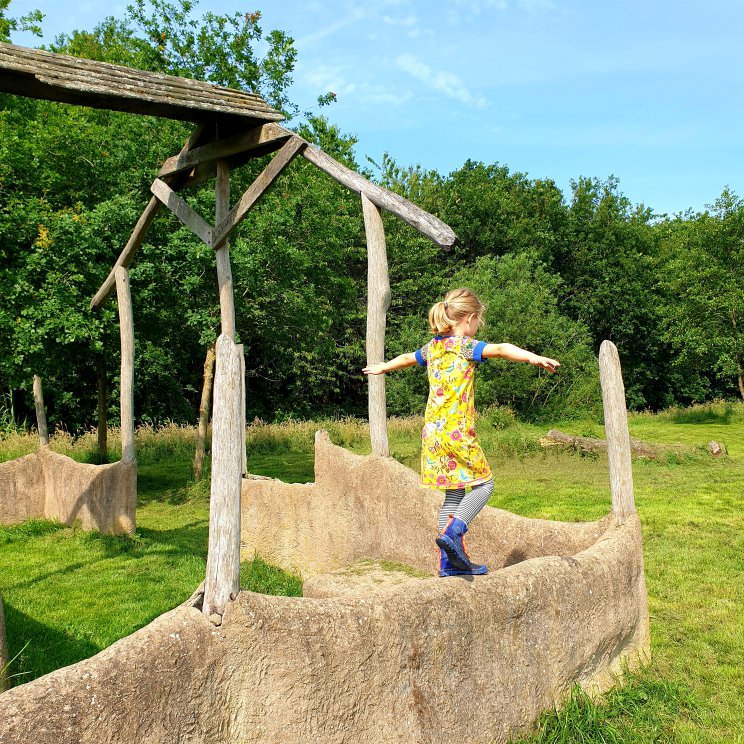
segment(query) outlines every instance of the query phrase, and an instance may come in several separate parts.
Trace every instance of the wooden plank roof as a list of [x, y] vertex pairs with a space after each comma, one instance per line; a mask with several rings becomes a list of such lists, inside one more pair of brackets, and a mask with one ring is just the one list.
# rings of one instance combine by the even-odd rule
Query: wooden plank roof
[[285, 118], [257, 94], [223, 87], [185, 78], [134, 69], [123, 66], [77, 58], [71, 56], [4, 43], [0, 43], [0, 92], [87, 106], [196, 122], [215, 119], [248, 120], [254, 124], [279, 121]]

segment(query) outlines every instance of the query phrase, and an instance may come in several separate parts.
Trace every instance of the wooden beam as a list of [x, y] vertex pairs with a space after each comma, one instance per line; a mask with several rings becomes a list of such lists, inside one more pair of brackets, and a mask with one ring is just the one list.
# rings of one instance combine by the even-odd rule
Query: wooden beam
[[[222, 245], [216, 250], [216, 262], [221, 315], [221, 332], [230, 338], [234, 340], [235, 336], [235, 317], [233, 284], [228, 241], [222, 241]], [[215, 222], [218, 223], [223, 220], [229, 208], [230, 189], [229, 184], [229, 167], [225, 161], [218, 161], [215, 188]]]
[[37, 429], [41, 447], [45, 447], [49, 445], [47, 422], [43, 398], [43, 394], [41, 378], [37, 375], [33, 375], [33, 393], [37, 423]]
[[134, 330], [132, 304], [128, 269], [120, 266], [116, 269], [116, 278], [117, 298], [120, 326], [121, 360], [120, 391], [120, 405], [122, 461], [126, 463], [134, 461], [135, 457], [133, 384], [134, 380]]
[[599, 356], [600, 378], [601, 384], [610, 478], [610, 486], [612, 498], [612, 512], [622, 524], [629, 514], [635, 513], [630, 443], [624, 387], [617, 347], [611, 342], [606, 340], [601, 343]]
[[152, 193], [187, 227], [206, 244], [211, 246], [213, 230], [211, 226], [179, 196], [170, 186], [160, 179], [155, 179], [151, 187]]
[[292, 136], [288, 130], [270, 125], [262, 125], [225, 139], [216, 141], [194, 149], [177, 156], [172, 157], [165, 161], [158, 175], [162, 178], [211, 162], [231, 156], [252, 151], [275, 142], [277, 146]]
[[293, 135], [277, 153], [255, 180], [223, 221], [217, 223], [215, 230], [214, 247], [217, 248], [233, 229], [243, 221], [250, 210], [286, 167], [307, 144], [304, 140]]
[[[368, 266], [368, 295], [366, 341], [367, 363], [369, 365], [384, 361], [385, 353], [386, 314], [390, 304], [391, 296], [384, 229], [380, 209], [362, 192], [361, 197], [367, 244]], [[389, 453], [387, 426], [385, 380], [385, 375], [368, 375], [368, 405], [370, 434], [372, 454], [387, 457]]]
[[214, 624], [219, 625], [227, 602], [236, 597], [240, 590], [240, 506], [242, 475], [242, 457], [240, 450], [243, 439], [239, 430], [242, 425], [241, 402], [241, 350], [226, 334], [221, 334], [216, 343], [216, 369], [213, 405], [212, 462], [210, 500], [209, 541], [203, 606], [202, 611]]
[[[90, 306], [91, 310], [100, 308], [110, 295], [114, 288], [116, 268], [120, 266], [127, 268], [136, 252], [143, 242], [148, 230], [161, 206], [161, 202], [153, 195], [138, 221], [127, 243], [108, 276], [92, 300]], [[196, 146], [204, 133], [205, 128], [204, 124], [199, 124], [194, 129], [181, 150], [181, 155]]]
[[308, 144], [302, 151], [302, 156], [348, 188], [359, 193], [363, 193], [377, 206], [391, 212], [442, 248], [449, 248], [457, 241], [457, 237], [452, 229], [445, 223], [412, 203], [406, 199], [371, 182], [318, 149]]

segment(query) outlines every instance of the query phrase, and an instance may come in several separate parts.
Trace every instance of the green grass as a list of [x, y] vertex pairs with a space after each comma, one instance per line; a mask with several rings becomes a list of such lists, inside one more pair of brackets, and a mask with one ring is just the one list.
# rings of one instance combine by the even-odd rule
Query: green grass
[[[531, 744], [566, 742], [621, 742], [744, 743], [744, 406], [719, 405], [630, 416], [631, 435], [649, 442], [701, 446], [714, 439], [727, 445], [729, 456], [718, 459], [705, 455], [634, 462], [635, 501], [643, 524], [645, 565], [651, 621], [652, 663], [623, 688], [609, 693], [598, 705], [576, 691], [562, 712], [543, 716], [530, 740]], [[204, 577], [208, 521], [208, 485], [189, 483], [193, 431], [174, 427], [158, 432], [137, 432], [144, 445], [140, 453], [138, 529], [134, 538], [112, 538], [38, 521], [0, 530], [0, 588], [4, 594], [10, 656], [21, 653], [10, 669], [16, 684], [93, 654], [185, 600]], [[508, 415], [479, 421], [480, 436], [496, 474], [496, 486], [491, 504], [526, 516], [566, 520], [594, 520], [611, 509], [605, 458], [541, 449], [537, 441], [550, 427], [588, 436], [603, 436], [602, 424], [591, 421], [563, 421], [541, 426], [512, 423]], [[357, 421], [291, 424], [283, 426], [257, 424], [249, 430], [251, 472], [301, 482], [313, 480], [312, 434], [320, 425], [330, 429], [333, 440], [361, 453], [368, 452], [365, 428]], [[257, 560], [242, 565], [241, 585], [256, 592], [300, 595], [301, 581]], [[391, 455], [418, 470], [420, 419], [390, 421]], [[16, 436], [8, 449], [0, 438], [0, 460], [30, 445]], [[85, 446], [64, 439], [68, 451], [78, 459], [86, 460]]]

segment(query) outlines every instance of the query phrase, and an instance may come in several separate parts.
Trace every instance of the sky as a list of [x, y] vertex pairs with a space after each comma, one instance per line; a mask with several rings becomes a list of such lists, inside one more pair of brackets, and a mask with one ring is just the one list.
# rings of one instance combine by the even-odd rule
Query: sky
[[[298, 56], [289, 98], [305, 109], [313, 106], [318, 96], [333, 90], [338, 102], [322, 110], [343, 132], [357, 136], [357, 162], [376, 161], [387, 151], [400, 166], [419, 165], [446, 175], [469, 160], [503, 164], [534, 179], [551, 179], [570, 197], [570, 182], [582, 176], [619, 179], [619, 188], [634, 204], [643, 203], [658, 215], [705, 209], [727, 186], [744, 198], [744, 0], [337, 0], [200, 0], [195, 14], [261, 11], [263, 32], [278, 28], [294, 38]], [[35, 47], [73, 29], [91, 29], [107, 15], [122, 17], [127, 3], [60, 0], [12, 0], [8, 13], [15, 17], [38, 7], [45, 15], [42, 41], [29, 34], [15, 34], [13, 42]]]

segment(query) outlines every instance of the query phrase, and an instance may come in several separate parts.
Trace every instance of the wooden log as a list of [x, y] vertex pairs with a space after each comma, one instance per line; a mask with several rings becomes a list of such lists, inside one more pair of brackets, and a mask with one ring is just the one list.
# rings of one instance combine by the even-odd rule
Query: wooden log
[[120, 324], [120, 332], [121, 354], [120, 406], [122, 462], [128, 463], [135, 460], [134, 413], [133, 389], [134, 385], [134, 328], [129, 273], [126, 268], [119, 266], [116, 270], [116, 277], [117, 299]]
[[157, 176], [163, 178], [220, 159], [225, 159], [233, 155], [249, 152], [273, 143], [278, 147], [292, 135], [288, 130], [262, 125], [233, 136], [207, 144], [166, 160]]
[[166, 183], [158, 178], [152, 184], [151, 191], [178, 219], [206, 244], [211, 246], [213, 231], [211, 226], [195, 211]]
[[242, 419], [241, 410], [240, 350], [227, 335], [221, 334], [216, 343], [216, 365], [212, 425], [212, 457], [209, 538], [203, 613], [216, 624], [220, 624], [225, 605], [240, 592], [240, 504], [242, 475], [241, 434]]
[[631, 456], [624, 387], [619, 357], [616, 346], [606, 339], [600, 346], [599, 363], [610, 478], [610, 487], [612, 498], [612, 510], [621, 524], [629, 514], [635, 513]]
[[[605, 453], [607, 449], [607, 440], [596, 438], [570, 435], [555, 429], [550, 429], [544, 438], [540, 438], [539, 442], [543, 447], [560, 446], [568, 447], [584, 453]], [[671, 450], [678, 451], [678, 448], [671, 448], [660, 445], [653, 445], [634, 438], [629, 437], [629, 444], [632, 455], [648, 459], [654, 459]]]
[[[216, 258], [221, 317], [221, 332], [233, 340], [235, 337], [235, 317], [233, 287], [228, 241], [224, 240], [221, 245], [216, 251]], [[218, 161], [215, 188], [215, 223], [220, 224], [225, 218], [229, 209], [230, 188], [229, 183], [229, 167], [225, 161]]]
[[[90, 310], [100, 308], [110, 295], [115, 285], [115, 273], [118, 266], [128, 268], [134, 255], [141, 245], [161, 205], [160, 200], [153, 196], [140, 217], [128, 241], [107, 278], [91, 301]], [[195, 147], [204, 133], [204, 124], [199, 124], [195, 128], [181, 150], [182, 154]]]
[[456, 242], [457, 237], [451, 228], [442, 221], [413, 204], [408, 200], [369, 181], [316, 148], [309, 145], [301, 151], [304, 157], [346, 187], [361, 194], [362, 192], [377, 206], [391, 212], [442, 248], [449, 248]]
[[193, 480], [198, 481], [202, 479], [206, 434], [208, 426], [209, 410], [214, 374], [215, 354], [215, 346], [210, 344], [206, 353], [203, 371], [203, 382], [199, 413], [197, 435], [193, 468]]
[[33, 393], [37, 422], [37, 428], [41, 447], [45, 447], [49, 445], [48, 435], [47, 422], [43, 398], [42, 382], [38, 375], [33, 375]]
[[240, 355], [241, 367], [241, 445], [242, 465], [241, 472], [243, 476], [247, 473], [247, 443], [246, 420], [246, 370], [244, 348], [242, 344], [238, 346]]
[[258, 200], [306, 144], [301, 138], [294, 136], [288, 140], [254, 181], [225, 219], [216, 223], [214, 239], [214, 247], [218, 248], [231, 231], [240, 224]]
[[103, 354], [99, 352], [96, 356], [97, 388], [98, 416], [97, 437], [98, 461], [100, 465], [108, 462], [107, 441], [108, 424], [107, 417], [107, 395], [105, 365], [105, 359]]
[[[390, 306], [391, 294], [389, 279], [384, 228], [380, 209], [362, 192], [361, 196], [368, 253], [368, 295], [366, 341], [366, 355], [368, 366], [385, 360], [386, 313]], [[385, 375], [368, 375], [368, 406], [370, 435], [372, 454], [387, 457], [389, 453], [387, 426], [385, 380]]]

